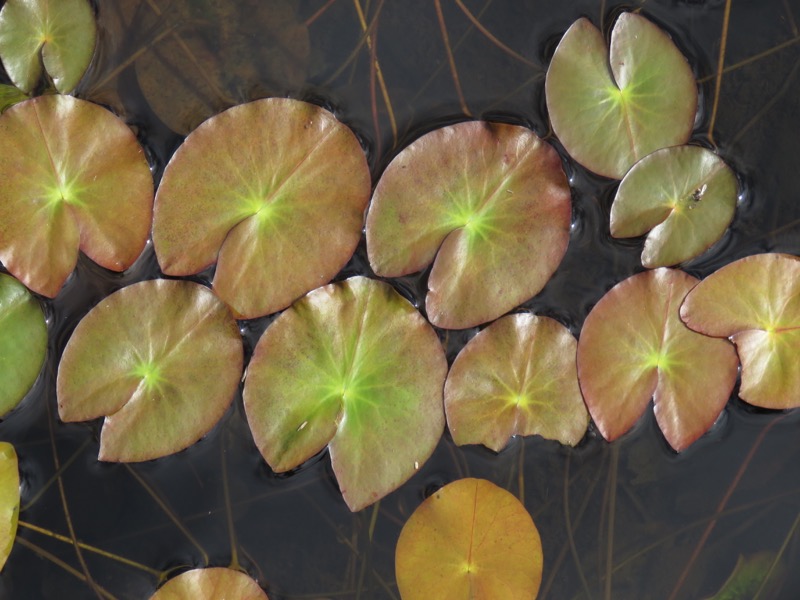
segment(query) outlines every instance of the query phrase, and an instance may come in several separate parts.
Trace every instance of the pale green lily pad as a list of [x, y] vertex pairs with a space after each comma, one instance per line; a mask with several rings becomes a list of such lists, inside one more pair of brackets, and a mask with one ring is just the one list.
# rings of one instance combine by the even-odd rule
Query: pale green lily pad
[[424, 135], [399, 153], [386, 169], [376, 187], [367, 217], [366, 232], [369, 261], [376, 274], [386, 277], [396, 277], [419, 271], [434, 263], [428, 280], [427, 316], [435, 326], [460, 330], [493, 320], [540, 292], [563, 258], [569, 239], [571, 207], [569, 186], [556, 151], [523, 126], [476, 121], [444, 127]]
[[729, 342], [699, 334], [687, 328], [680, 319], [679, 310], [685, 296], [699, 280], [679, 270], [661, 268], [635, 275], [616, 285], [594, 307], [584, 322], [578, 345], [577, 362], [579, 381], [588, 409], [600, 432], [607, 440], [612, 441], [628, 431], [639, 418], [652, 398], [657, 423], [670, 445], [677, 451], [683, 451], [710, 428], [726, 404], [736, 380], [738, 363], [735, 350]]
[[692, 130], [697, 106], [697, 87], [691, 70], [685, 58], [665, 33], [645, 18], [632, 13], [623, 13], [618, 17], [611, 34], [610, 52], [601, 32], [584, 17], [570, 27], [558, 45], [547, 73], [545, 86], [547, 105], [553, 129], [569, 154], [579, 163], [598, 174], [619, 179], [639, 160], [657, 149], [687, 143]]
[[588, 426], [589, 418], [578, 383], [576, 365], [577, 341], [565, 327], [553, 319], [526, 314], [516, 314], [501, 318], [476, 335], [457, 356], [449, 372], [445, 387], [445, 407], [448, 426], [456, 445], [481, 443], [496, 452], [505, 447], [511, 436], [536, 434], [574, 446], [581, 440]]
[[742, 366], [739, 395], [742, 400], [756, 406], [773, 409], [786, 409], [800, 406], [800, 298], [800, 258], [791, 255], [772, 253], [746, 257], [727, 265], [702, 281], [687, 297], [681, 309], [681, 317], [689, 327], [705, 335], [731, 339], [736, 346]]
[[213, 284], [214, 291], [231, 307], [237, 318], [252, 318], [279, 311], [303, 294], [330, 281], [351, 257], [359, 241], [371, 184], [365, 155], [355, 135], [329, 112], [317, 106], [296, 100], [269, 98], [234, 107], [206, 121], [186, 138], [167, 166], [156, 197], [152, 237], [162, 272], [171, 275], [191, 275], [217, 263]]
[[28, 99], [28, 95], [23, 92], [14, 86], [2, 84], [0, 84], [0, 113], [4, 112], [10, 107]]
[[39, 304], [23, 285], [10, 276], [0, 273], [0, 418], [16, 407], [28, 392], [38, 376], [45, 358], [47, 347], [47, 329], [44, 315]]
[[96, 41], [96, 28], [93, 10], [87, 0], [7, 0], [0, 14], [0, 58], [12, 82], [24, 92], [31, 92], [39, 81], [43, 68], [52, 80], [57, 91], [68, 94], [76, 87], [91, 61]]
[[49, 297], [56, 296], [77, 262], [79, 250], [106, 269], [121, 271], [131, 266], [145, 246], [150, 228], [153, 198], [153, 180], [146, 157], [135, 136], [125, 123], [100, 106], [68, 96], [51, 95], [38, 97], [11, 107], [0, 116], [0, 233], [0, 259], [9, 271], [33, 291]]
[[619, 238], [636, 237], [648, 232], [642, 255], [642, 264], [648, 268], [674, 265], [699, 255], [720, 239], [732, 220], [737, 203], [738, 183], [733, 172], [718, 155], [704, 148], [693, 146], [676, 146], [655, 151], [634, 165], [621, 182], [611, 209], [610, 226], [612, 236]]
[[12, 549], [17, 530], [20, 499], [20, 486], [17, 456], [13, 446], [6, 442], [0, 442], [0, 570], [4, 566]]
[[268, 600], [267, 595], [256, 582], [245, 573], [227, 568], [214, 567], [210, 568], [193, 569], [168, 580], [149, 600]]
[[149, 460], [177, 452], [191, 445], [211, 430], [230, 405], [241, 377], [243, 358], [242, 343], [236, 323], [226, 306], [206, 287], [187, 281], [153, 280], [131, 285], [108, 296], [90, 311], [77, 326], [64, 351], [58, 370], [57, 389], [59, 415], [64, 422], [83, 421], [105, 416], [100, 439], [100, 460], [126, 462]]
[[327, 446], [344, 501], [355, 512], [385, 496], [410, 478], [432, 453], [444, 429], [443, 387], [448, 365], [436, 333], [413, 306], [387, 284], [359, 276], [315, 290], [296, 302], [270, 325], [257, 345], [247, 371], [244, 390], [244, 409], [257, 446], [272, 469], [279, 473], [295, 468]]

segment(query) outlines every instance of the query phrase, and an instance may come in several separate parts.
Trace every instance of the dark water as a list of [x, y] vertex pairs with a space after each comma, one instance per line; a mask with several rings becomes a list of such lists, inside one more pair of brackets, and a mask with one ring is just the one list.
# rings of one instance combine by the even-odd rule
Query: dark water
[[[432, 457], [406, 485], [380, 502], [370, 539], [373, 507], [352, 515], [343, 503], [325, 453], [288, 476], [271, 473], [250, 438], [238, 394], [230, 411], [204, 440], [176, 456], [132, 466], [97, 463], [99, 423], [63, 425], [55, 416], [55, 375], [59, 357], [76, 323], [99, 300], [124, 285], [161, 275], [150, 246], [134, 267], [124, 274], [109, 273], [84, 258], [58, 298], [46, 302], [51, 343], [44, 372], [24, 403], [0, 424], [0, 437], [18, 447], [23, 479], [21, 521], [68, 536], [64, 505], [54, 478], [56, 452], [70, 519], [78, 540], [159, 571], [238, 562], [277, 599], [398, 598], [393, 572], [394, 548], [402, 525], [423, 499], [444, 483], [466, 476], [486, 477], [523, 498], [542, 535], [545, 557], [541, 598], [668, 599], [711, 518], [719, 517], [675, 598], [705, 598], [721, 587], [740, 555], [782, 551], [779, 586], [763, 598], [792, 600], [800, 596], [800, 540], [796, 520], [800, 511], [800, 415], [754, 410], [734, 396], [711, 431], [681, 456], [669, 450], [649, 411], [633, 432], [611, 445], [591, 430], [575, 450], [539, 438], [515, 439], [499, 455], [478, 447], [456, 448], [446, 435]], [[370, 55], [353, 1], [336, 0], [306, 28], [302, 25], [328, 2], [190, 2], [158, 0], [163, 15], [155, 17], [146, 2], [99, 2], [101, 46], [80, 95], [113, 107], [133, 126], [150, 155], [156, 179], [182, 138], [164, 123], [174, 117], [153, 108], [155, 83], [143, 83], [140, 65], [112, 72], [137, 50], [158, 56], [158, 35], [170, 28], [192, 28], [211, 51], [208, 71], [220, 70], [227, 97], [209, 100], [213, 110], [269, 94], [285, 95], [321, 103], [354, 129], [365, 145], [375, 179], [401, 147], [434, 127], [466, 118], [455, 86], [433, 1], [360, 0], [367, 23], [378, 17], [371, 37], [391, 101], [396, 135], [377, 80], [371, 87]], [[463, 4], [504, 44], [534, 63], [533, 67], [502, 51], [473, 26], [453, 0], [440, 1], [465, 103], [471, 115], [524, 124], [549, 137], [543, 90], [545, 67], [562, 33], [580, 15], [609, 27], [620, 11], [637, 9], [669, 31], [689, 58], [702, 87], [695, 141], [708, 146], [715, 94], [714, 80], [726, 2], [697, 0], [644, 2], [464, 0]], [[800, 42], [724, 74], [712, 136], [718, 150], [741, 176], [741, 200], [732, 228], [712, 250], [683, 267], [699, 278], [742, 256], [770, 250], [800, 254]], [[615, 283], [640, 270], [641, 240], [617, 241], [608, 236], [608, 215], [616, 184], [590, 174], [569, 160], [555, 139], [548, 138], [562, 153], [573, 188], [573, 231], [567, 256], [546, 288], [524, 307], [559, 319], [577, 335], [590, 308]], [[74, 570], [75, 574], [18, 542], [0, 578], [0, 598], [93, 598], [72, 545], [22, 527], [17, 534]], [[798, 37], [800, 9], [796, 0], [734, 2], [727, 32], [726, 67]], [[148, 598], [158, 578], [138, 568], [83, 550], [90, 576], [117, 598]], [[391, 282], [423, 307], [427, 273]], [[240, 323], [248, 355], [271, 318]], [[339, 277], [370, 273], [363, 244]], [[451, 359], [475, 331], [442, 333]], [[263, 11], [279, 13], [282, 25], [272, 32], [259, 19]], [[193, 77], [174, 65], [172, 75], [192, 85]], [[166, 105], [189, 106], [186, 97], [164, 101]], [[298, 34], [275, 43], [286, 30]]]

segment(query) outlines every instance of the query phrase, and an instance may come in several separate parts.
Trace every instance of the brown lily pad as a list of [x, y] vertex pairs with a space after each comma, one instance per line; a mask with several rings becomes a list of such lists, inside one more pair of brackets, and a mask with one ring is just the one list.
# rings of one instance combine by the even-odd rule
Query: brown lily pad
[[256, 582], [245, 573], [227, 568], [214, 567], [210, 568], [193, 569], [168, 580], [149, 600], [268, 600], [267, 595]]

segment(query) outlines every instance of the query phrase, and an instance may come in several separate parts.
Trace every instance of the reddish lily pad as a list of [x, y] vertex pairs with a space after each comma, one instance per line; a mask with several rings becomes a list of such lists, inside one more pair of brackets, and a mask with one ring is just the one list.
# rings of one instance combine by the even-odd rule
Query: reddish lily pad
[[0, 118], [0, 219], [0, 258], [8, 270], [35, 292], [53, 298], [77, 263], [79, 249], [97, 263], [110, 270], [121, 271], [131, 266], [144, 248], [150, 228], [153, 197], [153, 179], [143, 151], [130, 129], [110, 112], [94, 104], [68, 96], [51, 95], [34, 98], [11, 107]]
[[154, 247], [163, 272], [172, 275], [192, 275], [217, 262], [213, 286], [216, 293], [227, 302], [238, 318], [252, 318], [278, 311], [306, 292], [330, 281], [352, 256], [360, 237], [371, 184], [365, 156], [356, 136], [325, 109], [301, 101], [273, 98], [237, 106], [209, 119], [189, 135], [168, 164], [156, 197], [153, 231]]
[[31, 92], [38, 82], [44, 69], [52, 80], [55, 87], [60, 93], [69, 93], [75, 88], [90, 63], [95, 48], [96, 28], [93, 11], [87, 0], [7, 0], [0, 13], [0, 57], [8, 75], [16, 86], [26, 92]]
[[211, 568], [194, 569], [183, 573], [169, 580], [152, 596], [150, 600], [268, 600], [267, 595], [256, 582], [245, 573], [231, 569], [215, 567]]
[[244, 409], [257, 446], [271, 468], [279, 473], [297, 467], [327, 445], [344, 500], [353, 512], [362, 509], [400, 486], [429, 458], [444, 430], [443, 387], [448, 365], [438, 336], [414, 307], [387, 284], [359, 276], [315, 290], [298, 301], [271, 324], [257, 345], [247, 371], [244, 392]]
[[612, 29], [610, 52], [600, 31], [585, 18], [581, 18], [570, 27], [558, 45], [547, 73], [545, 87], [547, 104], [553, 129], [571, 157], [590, 170], [611, 178], [621, 179], [632, 165], [656, 149], [687, 143], [692, 130], [697, 106], [697, 87], [691, 70], [685, 58], [666, 34], [645, 18], [632, 13], [622, 13]]
[[570, 191], [557, 152], [528, 129], [513, 125], [475, 121], [448, 126], [428, 133], [408, 146], [391, 162], [377, 184], [367, 218], [366, 231], [369, 262], [377, 275], [396, 277], [422, 270], [432, 262], [426, 306], [428, 317], [435, 326], [458, 330], [491, 321], [538, 293], [560, 263], [568, 245], [571, 212]]
[[658, 150], [647, 156], [633, 166], [620, 183], [611, 211], [610, 227], [612, 236], [619, 238], [635, 237], [648, 233], [642, 255], [642, 264], [648, 268], [673, 265], [699, 255], [720, 238], [732, 220], [737, 202], [738, 184], [733, 172], [718, 155], [704, 148], [693, 146], [678, 146]]
[[656, 420], [670, 445], [677, 451], [685, 449], [710, 428], [729, 399], [737, 374], [738, 363], [734, 347], [726, 341], [708, 337], [688, 329], [679, 318], [679, 306], [698, 280], [679, 270], [661, 268], [635, 275], [616, 285], [597, 303], [585, 320], [578, 345], [577, 365], [580, 384], [589, 412], [604, 437], [610, 442], [628, 431], [643, 413], [650, 399], [654, 399]]
[[6, 442], [0, 442], [0, 570], [4, 566], [13, 546], [18, 525], [18, 518], [20, 499], [20, 485], [17, 455], [12, 445]]
[[736, 346], [742, 366], [739, 395], [742, 400], [759, 407], [775, 409], [786, 409], [800, 406], [800, 277], [800, 258], [785, 254], [762, 254], [743, 258], [724, 267], [703, 280], [687, 297], [681, 309], [681, 317], [690, 328], [706, 335], [731, 339]]
[[448, 484], [426, 499], [416, 510], [403, 528], [396, 547], [395, 565], [398, 587], [402, 600], [508, 600], [535, 599], [541, 582], [543, 558], [540, 536], [527, 510], [511, 493], [486, 480], [467, 478]]
[[39, 304], [23, 285], [10, 276], [0, 273], [0, 383], [0, 417], [16, 407], [28, 392], [38, 376], [45, 358], [47, 347], [47, 329], [44, 315]]
[[196, 442], [214, 426], [231, 403], [242, 373], [243, 350], [238, 328], [227, 307], [206, 287], [187, 281], [152, 280], [134, 284], [110, 295], [88, 313], [77, 326], [64, 351], [58, 372], [57, 389], [59, 415], [63, 421], [83, 421], [105, 416], [100, 439], [100, 460], [126, 462], [149, 460], [177, 452]]
[[577, 341], [565, 327], [553, 319], [526, 314], [517, 314], [503, 317], [476, 335], [457, 356], [448, 375], [445, 387], [445, 406], [448, 426], [457, 445], [480, 443], [497, 452], [504, 448], [512, 435], [539, 435], [571, 445], [577, 444], [587, 429], [589, 418], [578, 383], [576, 365]]

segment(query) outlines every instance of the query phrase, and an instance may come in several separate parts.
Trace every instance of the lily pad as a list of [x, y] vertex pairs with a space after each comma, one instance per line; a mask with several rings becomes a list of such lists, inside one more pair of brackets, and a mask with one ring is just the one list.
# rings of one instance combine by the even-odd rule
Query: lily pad
[[578, 383], [576, 365], [577, 341], [565, 327], [553, 319], [526, 314], [515, 314], [501, 318], [476, 335], [457, 356], [450, 370], [445, 386], [445, 407], [448, 426], [457, 445], [480, 443], [497, 452], [504, 448], [512, 435], [539, 435], [571, 445], [578, 444], [587, 429], [589, 418]]
[[183, 573], [169, 580], [152, 596], [150, 600], [268, 600], [267, 595], [256, 582], [245, 573], [231, 569], [215, 567], [209, 568], [194, 569]]
[[52, 80], [57, 91], [68, 94], [75, 88], [90, 63], [94, 51], [96, 36], [96, 28], [93, 10], [86, 0], [7, 0], [0, 13], [0, 57], [7, 73], [15, 85], [25, 92], [31, 92], [39, 81], [43, 68]]
[[589, 412], [603, 436], [610, 442], [628, 431], [639, 418], [652, 397], [657, 422], [670, 445], [677, 451], [685, 449], [710, 428], [729, 399], [737, 374], [738, 363], [735, 350], [728, 341], [707, 337], [688, 329], [680, 319], [679, 310], [682, 301], [698, 280], [679, 270], [662, 268], [635, 275], [616, 285], [597, 303], [585, 320], [578, 345], [577, 365], [580, 384]]
[[[777, 597], [778, 591], [786, 569], [781, 562], [776, 562], [776, 555], [772, 552], [767, 551], [747, 556], [740, 555], [730, 576], [718, 592], [705, 600], [752, 600], [757, 597], [766, 598]], [[765, 581], [768, 576], [769, 580]]]
[[131, 266], [144, 248], [150, 228], [153, 197], [153, 179], [143, 151], [130, 129], [110, 112], [94, 104], [68, 96], [51, 95], [38, 97], [13, 106], [0, 116], [0, 198], [0, 259], [9, 271], [35, 292], [52, 298], [57, 294], [77, 262], [79, 249], [101, 266], [114, 271], [121, 271]]
[[528, 129], [513, 125], [475, 121], [445, 127], [424, 135], [400, 152], [386, 169], [376, 187], [367, 217], [366, 232], [369, 261], [376, 274], [386, 277], [397, 277], [424, 269], [433, 262], [426, 301], [428, 319], [438, 327], [462, 330], [497, 318], [539, 292], [560, 263], [568, 244], [571, 213], [570, 190], [557, 152]]
[[398, 588], [403, 600], [506, 600], [535, 599], [541, 582], [543, 558], [540, 536], [527, 510], [512, 494], [486, 480], [467, 478], [448, 484], [426, 499], [416, 510], [403, 528], [396, 547], [395, 565]]
[[612, 29], [610, 52], [600, 31], [585, 18], [581, 18], [570, 27], [558, 45], [547, 73], [545, 86], [547, 106], [554, 131], [570, 155], [586, 168], [605, 176], [620, 180], [634, 163], [657, 149], [687, 143], [692, 130], [697, 106], [697, 87], [691, 70], [685, 58], [667, 35], [647, 19], [632, 13], [622, 13]]
[[77, 326], [64, 351], [57, 375], [58, 411], [63, 422], [83, 421], [105, 416], [100, 439], [100, 460], [125, 462], [146, 461], [180, 451], [197, 441], [213, 427], [231, 403], [242, 373], [243, 349], [237, 325], [226, 306], [206, 287], [187, 281], [153, 280], [131, 285], [108, 296], [90, 311]]
[[642, 255], [642, 264], [648, 268], [674, 265], [699, 255], [721, 238], [733, 218], [737, 202], [738, 184], [733, 172], [718, 155], [706, 149], [694, 146], [678, 146], [655, 151], [634, 165], [620, 183], [611, 211], [610, 227], [612, 236], [619, 238], [635, 237], [648, 233]]
[[746, 257], [725, 266], [702, 281], [687, 297], [681, 309], [681, 317], [690, 328], [706, 335], [731, 339], [736, 346], [742, 366], [739, 395], [742, 400], [759, 407], [774, 409], [786, 409], [800, 406], [800, 279], [800, 258], [791, 255], [772, 253]]
[[0, 442], [0, 570], [4, 566], [13, 546], [17, 530], [20, 499], [20, 485], [17, 455], [12, 445], [6, 442]]
[[6, 109], [18, 103], [28, 99], [28, 96], [23, 92], [14, 86], [10, 85], [0, 84], [0, 113], [5, 112]]
[[0, 274], [0, 383], [0, 417], [16, 407], [28, 392], [38, 376], [45, 358], [47, 347], [47, 329], [44, 315], [39, 304], [26, 288], [12, 277], [4, 274]]
[[247, 371], [244, 392], [244, 407], [257, 447], [276, 473], [293, 469], [328, 445], [333, 468], [345, 501], [353, 512], [362, 509], [400, 486], [430, 457], [444, 430], [443, 387], [447, 371], [447, 361], [437, 335], [415, 308], [387, 284], [359, 276], [315, 290], [296, 302], [270, 325], [257, 345]]
[[213, 285], [215, 292], [230, 305], [237, 318], [252, 318], [278, 311], [306, 292], [330, 281], [351, 257], [359, 241], [371, 185], [366, 158], [356, 136], [325, 109], [301, 101], [273, 98], [234, 107], [206, 121], [188, 137], [168, 163], [156, 197], [153, 230], [154, 247], [163, 272], [170, 275], [192, 275], [217, 262]]

